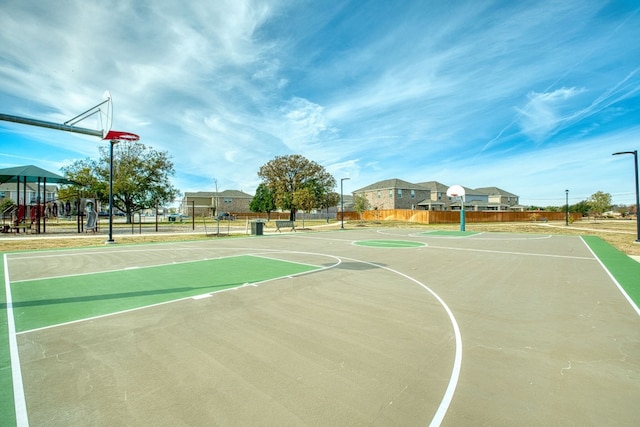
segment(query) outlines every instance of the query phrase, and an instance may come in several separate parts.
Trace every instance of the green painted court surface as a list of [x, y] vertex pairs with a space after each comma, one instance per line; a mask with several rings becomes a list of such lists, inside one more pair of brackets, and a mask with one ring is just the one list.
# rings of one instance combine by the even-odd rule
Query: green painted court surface
[[598, 237], [592, 236], [583, 236], [583, 238], [594, 253], [606, 267], [629, 296], [634, 301], [636, 305], [640, 306], [640, 264]]
[[22, 281], [12, 284], [13, 305], [17, 332], [24, 331], [137, 308], [223, 290], [279, 277], [307, 272], [318, 268], [312, 266], [245, 255], [211, 260], [180, 263], [47, 279]]

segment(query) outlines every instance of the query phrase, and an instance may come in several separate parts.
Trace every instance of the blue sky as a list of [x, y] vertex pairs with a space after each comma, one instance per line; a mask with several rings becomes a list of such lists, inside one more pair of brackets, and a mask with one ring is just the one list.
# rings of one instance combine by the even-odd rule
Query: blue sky
[[[278, 155], [300, 154], [324, 166], [339, 181], [345, 177], [345, 194], [383, 179], [397, 178], [412, 182], [432, 181], [476, 187], [496, 186], [520, 196], [524, 205], [563, 205], [567, 188], [571, 205], [599, 191], [611, 193], [615, 204], [634, 204], [633, 156], [611, 156], [614, 151], [640, 150], [640, 4], [636, 0], [602, 1], [389, 1], [235, 0], [202, 2], [120, 0], [115, 2], [0, 0], [0, 113], [62, 123], [101, 101], [105, 89], [113, 95], [113, 129], [138, 133], [143, 144], [170, 153], [176, 172], [172, 183], [182, 191], [208, 191], [234, 189], [252, 193], [259, 183], [258, 168]], [[78, 159], [97, 158], [100, 139], [0, 121], [0, 167], [34, 164], [54, 172]], [[97, 115], [78, 124], [84, 127], [100, 129]]]

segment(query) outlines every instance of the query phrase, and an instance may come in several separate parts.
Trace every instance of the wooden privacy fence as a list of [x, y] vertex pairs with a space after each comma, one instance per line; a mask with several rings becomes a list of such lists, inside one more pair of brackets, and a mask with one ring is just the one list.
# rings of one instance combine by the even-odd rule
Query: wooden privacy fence
[[[397, 209], [395, 210], [371, 210], [363, 212], [361, 220], [370, 221], [403, 221], [429, 224], [460, 223], [460, 211], [439, 211], [405, 210]], [[566, 212], [551, 212], [529, 211], [520, 212], [510, 211], [469, 211], [465, 210], [465, 222], [469, 223], [480, 222], [519, 222], [542, 221], [564, 221], [566, 218]], [[344, 212], [344, 219], [353, 221], [361, 219], [360, 215], [356, 212]], [[582, 217], [580, 213], [569, 213], [571, 221], [581, 220]], [[338, 213], [338, 219], [340, 219], [340, 213]]]

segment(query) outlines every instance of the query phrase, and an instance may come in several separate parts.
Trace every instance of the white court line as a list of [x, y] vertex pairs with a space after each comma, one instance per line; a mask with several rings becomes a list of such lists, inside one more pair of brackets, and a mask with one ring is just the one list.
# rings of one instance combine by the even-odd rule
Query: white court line
[[28, 426], [28, 418], [22, 378], [19, 354], [16, 334], [15, 323], [9, 277], [7, 254], [4, 254], [3, 258], [4, 266], [4, 275], [6, 296], [7, 314], [7, 324], [10, 355], [13, 386], [14, 401], [16, 417], [16, 425], [20, 427]]
[[431, 245], [427, 246], [430, 248], [451, 250], [466, 251], [486, 253], [491, 253], [511, 255], [526, 256], [536, 256], [540, 257], [561, 258], [574, 259], [591, 260], [595, 259], [591, 257], [560, 255], [550, 254], [532, 253], [509, 251], [488, 250], [473, 248], [460, 248], [443, 246]]
[[640, 316], [640, 309], [633, 300], [627, 293], [624, 289], [607, 268], [604, 264], [599, 258], [592, 250], [589, 245], [585, 242], [581, 235], [580, 237], [583, 243], [593, 255], [598, 262], [610, 278], [618, 288], [622, 294], [639, 316]]
[[403, 277], [415, 283], [427, 291], [436, 299], [446, 312], [448, 316], [454, 332], [455, 342], [455, 352], [454, 361], [449, 382], [438, 407], [429, 425], [431, 427], [436, 427], [440, 426], [447, 412], [453, 398], [460, 376], [462, 361], [462, 339], [460, 329], [454, 314], [442, 298], [427, 286], [416, 279], [403, 273], [385, 266], [370, 262], [345, 257], [340, 258], [362, 263], [386, 270]]

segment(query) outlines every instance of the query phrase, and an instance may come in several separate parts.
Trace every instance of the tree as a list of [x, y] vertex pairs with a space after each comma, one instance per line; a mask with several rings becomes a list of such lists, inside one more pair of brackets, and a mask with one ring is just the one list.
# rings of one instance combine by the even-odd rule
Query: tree
[[266, 212], [268, 222], [270, 219], [270, 212], [276, 209], [273, 193], [265, 184], [261, 183], [256, 190], [256, 193], [249, 205], [250, 212]]
[[[129, 224], [134, 213], [173, 201], [179, 193], [171, 184], [168, 178], [174, 174], [173, 164], [170, 160], [168, 153], [156, 151], [138, 142], [122, 142], [114, 146], [113, 185], [114, 207], [125, 213]], [[64, 186], [60, 191], [61, 199], [79, 195], [83, 197], [94, 197], [104, 204], [109, 202], [109, 178], [110, 160], [109, 147], [100, 147], [100, 156], [98, 160], [88, 159], [77, 161], [67, 167], [62, 168], [64, 176], [68, 179], [83, 184]]]
[[[335, 187], [336, 181], [322, 166], [299, 155], [289, 155], [287, 156], [279, 156], [263, 165], [259, 170], [258, 175], [266, 186], [272, 191], [277, 209], [290, 210], [290, 220], [295, 221], [295, 212], [300, 207], [296, 205], [294, 198], [295, 192], [304, 188], [312, 188], [314, 196], [318, 195], [318, 188], [321, 194], [326, 194]], [[316, 206], [322, 204], [318, 198]]]
[[[304, 212], [308, 212], [317, 206], [318, 201], [314, 193], [312, 188], [307, 187], [297, 190], [293, 195], [293, 204], [298, 208], [304, 211]], [[302, 219], [302, 226], [304, 229], [304, 213]]]
[[336, 193], [338, 192], [331, 192], [327, 193], [322, 197], [320, 206], [319, 207], [323, 209], [326, 209], [327, 213], [327, 223], [329, 222], [328, 213], [328, 209], [332, 207], [337, 206], [340, 202], [340, 194]]
[[580, 212], [583, 217], [588, 215], [592, 208], [590, 203], [588, 202], [590, 201], [583, 200], [569, 207], [570, 212]]
[[602, 214], [610, 209], [612, 197], [609, 193], [605, 193], [601, 191], [599, 191], [592, 195], [590, 199], [590, 203], [594, 216], [601, 216]]
[[369, 204], [368, 200], [364, 194], [356, 194], [354, 197], [354, 210], [359, 213], [360, 219], [362, 222], [363, 212], [369, 209]]
[[4, 214], [4, 213], [13, 209], [16, 207], [16, 203], [11, 199], [10, 198], [6, 198], [1, 200], [0, 203], [0, 213]]

